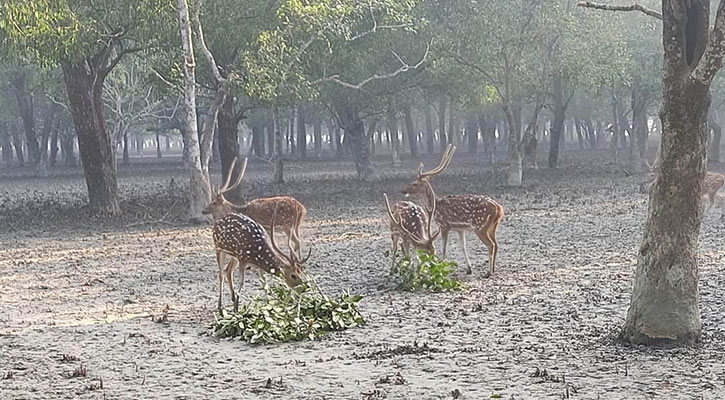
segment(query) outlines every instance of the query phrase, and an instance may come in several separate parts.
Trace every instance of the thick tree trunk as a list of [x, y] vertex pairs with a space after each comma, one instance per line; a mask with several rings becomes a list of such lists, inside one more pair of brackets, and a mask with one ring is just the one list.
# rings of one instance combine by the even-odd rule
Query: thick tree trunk
[[563, 137], [565, 121], [566, 106], [561, 102], [556, 102], [559, 104], [554, 104], [553, 110], [554, 116], [550, 131], [550, 137], [548, 163], [548, 167], [555, 170], [558, 166], [560, 147]]
[[523, 158], [529, 162], [534, 169], [538, 169], [537, 158], [537, 146], [538, 142], [536, 136], [538, 120], [540, 112], [544, 105], [545, 104], [541, 103], [536, 105], [530, 121], [525, 130], [522, 140]]
[[357, 173], [358, 179], [369, 179], [376, 173], [369, 159], [369, 149], [363, 122], [356, 107], [351, 104], [338, 104], [336, 107], [336, 112], [342, 128], [345, 132], [345, 136], [350, 143], [351, 150]]
[[509, 125], [509, 163], [507, 184], [511, 186], [522, 186], [523, 171], [521, 147], [521, 105], [517, 103], [513, 105], [505, 104], [504, 109]]
[[62, 67], [66, 89], [78, 139], [79, 149], [89, 197], [89, 208], [93, 214], [103, 214], [114, 215], [120, 213], [114, 156], [111, 146], [111, 140], [107, 127], [104, 115], [104, 105], [102, 99], [103, 78], [90, 72], [85, 61], [63, 62]]
[[184, 62], [184, 95], [183, 110], [185, 126], [182, 130], [187, 159], [186, 164], [190, 170], [189, 201], [189, 217], [191, 222], [202, 222], [207, 220], [202, 214], [203, 208], [211, 201], [210, 184], [203, 170], [196, 109], [196, 90], [194, 54], [192, 44], [188, 5], [186, 0], [178, 0], [179, 20]]
[[465, 130], [466, 136], [468, 140], [468, 146], [469, 154], [473, 155], [477, 155], [478, 134], [479, 126], [477, 117], [475, 115], [471, 115], [466, 119], [465, 126]]
[[[240, 154], [238, 122], [235, 109], [235, 97], [230, 94], [228, 94], [217, 116], [218, 122], [220, 160], [222, 177], [226, 177], [233, 161]], [[264, 158], [264, 145], [263, 132], [258, 132], [258, 135], [262, 137], [258, 142], [254, 143], [257, 156]], [[257, 126], [258, 130], [262, 128]]]
[[300, 160], [305, 160], [307, 156], [307, 144], [306, 121], [306, 116], [304, 106], [299, 106], [297, 114], [297, 136], [298, 152]]
[[426, 150], [428, 154], [432, 154], [435, 152], [434, 147], [434, 139], [435, 141], [432, 119], [431, 107], [427, 105], [424, 106], [425, 112], [426, 136]]
[[273, 178], [273, 183], [284, 183], [284, 162], [283, 158], [284, 132], [281, 122], [281, 118], [279, 114], [279, 110], [275, 107], [273, 111], [273, 116], [275, 136], [273, 161], [274, 165]]
[[643, 147], [643, 143], [647, 141], [647, 120], [646, 109], [648, 101], [646, 97], [641, 91], [634, 89], [632, 92], [631, 102], [632, 108], [632, 128], [630, 132], [630, 168], [632, 173], [641, 173], [646, 170], [646, 164], [644, 164], [645, 156]]
[[408, 142], [412, 158], [418, 158], [418, 152], [417, 133], [413, 121], [412, 115], [412, 111], [410, 106], [406, 106], [404, 109], [404, 118]]
[[263, 158], [265, 153], [264, 152], [264, 127], [256, 123], [251, 124], [252, 143], [250, 148], [250, 152], [252, 152], [258, 157]]
[[720, 123], [719, 110], [713, 109], [711, 107], [709, 123], [711, 128], [713, 132], [713, 135], [708, 156], [708, 161], [720, 162], [720, 147], [722, 132], [722, 127]]
[[62, 135], [61, 140], [61, 149], [64, 162], [64, 165], [72, 167], [77, 167], [77, 158], [75, 153], [74, 144], [74, 136], [70, 133], [66, 131], [64, 135]]
[[449, 142], [446, 133], [446, 111], [447, 103], [445, 97], [441, 97], [439, 104], [438, 113], [438, 119], [439, 139], [441, 148], [441, 152], [445, 151]]
[[[701, 200], [704, 177], [707, 171], [706, 159], [707, 141], [707, 117], [710, 104], [709, 81], [692, 71], [702, 56], [708, 36], [709, 2], [676, 2], [664, 1], [662, 6], [664, 59], [661, 112], [662, 134], [656, 180], [650, 190], [650, 199], [643, 237], [640, 247], [631, 301], [622, 335], [625, 341], [638, 344], [678, 344], [700, 341], [702, 326], [699, 307], [697, 248], [702, 215]], [[716, 72], [720, 66], [715, 63], [708, 66], [708, 72]], [[722, 52], [719, 41], [715, 48]]]

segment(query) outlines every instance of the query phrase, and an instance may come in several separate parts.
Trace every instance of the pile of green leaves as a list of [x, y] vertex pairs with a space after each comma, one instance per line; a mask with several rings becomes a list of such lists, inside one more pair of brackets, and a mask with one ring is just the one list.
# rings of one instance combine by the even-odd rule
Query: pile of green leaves
[[393, 261], [393, 265], [390, 272], [390, 276], [396, 276], [400, 278], [399, 288], [408, 291], [428, 290], [434, 292], [444, 292], [460, 290], [462, 286], [462, 282], [450, 276], [455, 270], [457, 266], [456, 262], [443, 260], [422, 250], [419, 250], [411, 255]]
[[307, 283], [302, 286], [292, 289], [282, 284], [270, 285], [264, 281], [262, 292], [240, 307], [240, 311], [236, 313], [223, 312], [219, 315], [215, 315], [216, 319], [213, 328], [215, 335], [219, 337], [232, 337], [252, 343], [270, 344], [308, 339], [312, 340], [329, 332], [338, 331], [356, 327], [365, 323], [364, 318], [360, 312], [358, 304], [362, 296], [355, 296], [345, 293], [335, 300], [322, 293], [314, 283]]

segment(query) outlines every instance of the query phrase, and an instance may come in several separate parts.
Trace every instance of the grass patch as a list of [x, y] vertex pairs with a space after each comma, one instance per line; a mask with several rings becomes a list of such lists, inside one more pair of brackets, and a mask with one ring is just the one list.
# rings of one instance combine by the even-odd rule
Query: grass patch
[[411, 255], [394, 260], [390, 275], [399, 279], [399, 288], [406, 291], [415, 291], [426, 290], [434, 292], [443, 292], [456, 291], [462, 289], [462, 282], [450, 276], [454, 272], [457, 267], [456, 262], [443, 260], [422, 250], [418, 250]]
[[359, 310], [358, 304], [363, 297], [358, 295], [354, 296], [346, 293], [334, 299], [322, 293], [314, 283], [307, 283], [300, 287], [293, 289], [281, 284], [271, 285], [263, 281], [262, 293], [256, 296], [247, 303], [240, 306], [240, 311], [236, 313], [222, 311], [221, 315], [215, 313], [214, 334], [219, 337], [232, 337], [252, 343], [267, 344], [302, 340], [306, 339], [313, 340], [329, 332], [340, 331], [362, 325], [366, 322]]

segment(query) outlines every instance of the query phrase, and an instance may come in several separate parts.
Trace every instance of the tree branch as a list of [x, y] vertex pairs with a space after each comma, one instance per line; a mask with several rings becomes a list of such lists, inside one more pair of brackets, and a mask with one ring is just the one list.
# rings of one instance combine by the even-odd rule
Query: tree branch
[[699, 61], [696, 67], [691, 73], [691, 77], [695, 80], [709, 87], [715, 75], [721, 68], [723, 64], [723, 57], [725, 54], [725, 1], [720, 1], [715, 20], [707, 46], [703, 55]]
[[199, 43], [203, 53], [211, 66], [213, 75], [218, 84], [222, 84], [225, 80], [222, 76], [219, 70], [218, 64], [217, 64], [213, 55], [207, 46], [205, 40], [200, 20], [200, 14], [203, 4], [203, 0], [199, 0], [197, 7], [193, 15], [193, 22], [195, 33], [197, 34]]
[[378, 25], [375, 17], [374, 12], [371, 5], [370, 9], [371, 17], [373, 21], [373, 27], [369, 30], [358, 34], [352, 37], [347, 39], [347, 41], [351, 42], [359, 39], [368, 35], [376, 32], [380, 29], [390, 29], [390, 30], [409, 27], [413, 25], [411, 24], [384, 25]]
[[626, 6], [620, 6], [607, 4], [597, 3], [589, 1], [584, 1], [577, 3], [577, 6], [602, 10], [611, 11], [623, 11], [627, 12], [632, 11], [636, 11], [641, 12], [651, 17], [656, 18], [660, 20], [663, 18], [661, 13], [655, 10], [650, 9], [646, 7], [636, 3]]
[[364, 86], [374, 81], [392, 78], [403, 73], [410, 71], [411, 69], [415, 70], [421, 67], [427, 59], [430, 51], [431, 41], [427, 45], [426, 50], [421, 59], [414, 65], [410, 65], [406, 63], [393, 51], [393, 55], [402, 63], [402, 66], [393, 72], [383, 75], [375, 74], [367, 78], [356, 84], [347, 82], [340, 79], [339, 75], [333, 75], [328, 77], [324, 77], [311, 82], [311, 85], [318, 85], [327, 82], [331, 82], [351, 89], [362, 90]]

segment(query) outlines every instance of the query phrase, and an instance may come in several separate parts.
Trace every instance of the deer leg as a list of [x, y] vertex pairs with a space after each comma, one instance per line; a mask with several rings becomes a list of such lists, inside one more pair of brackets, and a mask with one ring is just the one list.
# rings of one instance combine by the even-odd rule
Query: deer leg
[[222, 256], [222, 252], [216, 250], [216, 257], [218, 265], [219, 270], [218, 275], [218, 286], [219, 290], [218, 303], [218, 310], [221, 314], [222, 308], [222, 304], [223, 288], [224, 278]]
[[236, 295], [237, 301], [241, 295], [245, 282], [245, 273], [249, 265], [240, 263], [238, 264], [239, 276], [239, 284]]
[[464, 231], [458, 231], [459, 238], [462, 246], [462, 248], [467, 266], [467, 274], [472, 274], [472, 267], [469, 258], [467, 254], [466, 241], [466, 232]]
[[391, 234], [392, 245], [392, 249], [391, 258], [393, 261], [394, 262], [397, 251], [398, 246], [399, 236], [395, 234]]
[[489, 271], [483, 277], [489, 277], [493, 274], [494, 268], [496, 247], [492, 239], [489, 235], [488, 231], [484, 229], [479, 229], [481, 230], [476, 230], [476, 234], [483, 243], [487, 246], [489, 254]]
[[409, 257], [410, 253], [409, 249], [410, 245], [410, 243], [408, 240], [404, 239], [403, 238], [402, 245], [402, 250], [405, 257]]
[[441, 230], [441, 236], [443, 244], [442, 251], [442, 259], [446, 259], [447, 250], [448, 242], [448, 235], [449, 231], [447, 230]]
[[234, 305], [234, 312], [238, 311], [238, 300], [237, 296], [235, 292], [233, 280], [234, 265], [234, 261], [230, 261], [226, 266], [225, 270], [227, 282], [229, 289], [231, 293], [231, 298]]

